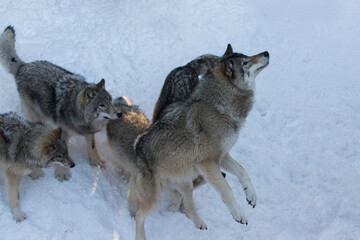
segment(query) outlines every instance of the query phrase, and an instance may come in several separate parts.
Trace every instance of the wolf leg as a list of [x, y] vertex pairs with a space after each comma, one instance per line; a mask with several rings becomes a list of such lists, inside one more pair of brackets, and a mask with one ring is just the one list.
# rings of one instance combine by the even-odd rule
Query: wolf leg
[[146, 240], [145, 234], [144, 223], [147, 216], [150, 215], [151, 211], [151, 203], [146, 201], [140, 201], [140, 208], [137, 213], [136, 216], [136, 234], [135, 239], [138, 240]]
[[170, 193], [171, 201], [168, 207], [167, 206], [168, 211], [176, 212], [179, 211], [181, 204], [183, 199], [181, 193], [177, 190], [170, 190]]
[[192, 181], [190, 182], [186, 182], [182, 184], [181, 185], [178, 189], [181, 193], [183, 197], [183, 203], [185, 208], [185, 212], [188, 217], [192, 220], [196, 228], [198, 228], [202, 230], [207, 229], [207, 227], [205, 223], [198, 215], [195, 209], [193, 198], [193, 183]]
[[21, 177], [15, 174], [8, 170], [6, 172], [6, 183], [7, 191], [8, 201], [13, 217], [16, 222], [20, 222], [26, 219], [26, 217], [27, 217], [25, 213], [21, 212], [19, 205], [19, 186], [21, 178]]
[[89, 134], [85, 136], [86, 141], [88, 150], [88, 156], [90, 165], [95, 166], [105, 167], [105, 163], [103, 159], [99, 156], [96, 146], [94, 134]]
[[227, 183], [220, 170], [216, 160], [209, 159], [201, 161], [198, 166], [199, 171], [203, 173], [208, 183], [210, 183], [214, 188], [220, 195], [223, 201], [226, 205], [235, 220], [243, 224], [247, 224], [248, 222], [244, 215], [242, 213], [238, 205], [235, 200], [234, 195], [230, 187]]
[[[58, 181], [63, 182], [64, 180], [67, 181], [70, 179], [71, 175], [69, 168], [58, 165], [57, 165], [55, 169], [55, 177]], [[68, 149], [69, 149], [70, 136], [67, 131], [63, 131], [62, 135], [63, 134], [65, 138], [65, 143]]]
[[130, 176], [129, 186], [128, 195], [128, 208], [131, 216], [134, 217], [139, 209], [139, 204], [136, 195], [135, 191], [136, 183], [136, 176]]
[[254, 188], [250, 179], [247, 173], [243, 167], [233, 159], [229, 153], [227, 153], [222, 160], [221, 164], [221, 168], [236, 176], [237, 177], [245, 192], [246, 196], [246, 198], [249, 204], [254, 207], [256, 206], [256, 194]]
[[35, 110], [31, 104], [26, 101], [26, 99], [21, 98], [21, 111], [24, 116], [28, 119], [33, 122], [42, 122], [44, 123], [47, 122], [43, 120]]
[[160, 183], [156, 179], [152, 172], [148, 171], [147, 169], [143, 169], [143, 171], [139, 173], [136, 177], [136, 184], [135, 191], [139, 204], [139, 209], [136, 214], [136, 233], [135, 240], [146, 240], [145, 233], [144, 224], [146, 217], [152, 213], [158, 206], [159, 196], [162, 192], [159, 192], [160, 187]]
[[29, 176], [34, 180], [38, 179], [44, 176], [44, 172], [40, 169], [34, 169], [30, 174]]

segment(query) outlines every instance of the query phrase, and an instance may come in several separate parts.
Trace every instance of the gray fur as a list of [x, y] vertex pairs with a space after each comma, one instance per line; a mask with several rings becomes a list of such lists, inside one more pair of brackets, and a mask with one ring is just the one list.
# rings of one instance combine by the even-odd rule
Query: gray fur
[[[115, 156], [113, 160], [113, 165], [120, 169], [122, 169], [129, 180], [129, 187], [128, 202], [130, 214], [134, 216], [139, 207], [133, 190], [136, 178], [140, 170], [137, 165], [135, 149], [133, 145], [137, 136], [141, 134], [150, 127], [150, 123], [142, 111], [140, 111], [138, 105], [131, 105], [130, 99], [124, 96], [114, 99], [113, 103], [123, 114], [121, 118], [109, 121], [106, 127], [107, 136], [109, 144], [113, 151]], [[174, 191], [169, 194], [173, 197], [169, 210], [174, 211], [178, 211], [182, 200], [182, 197], [180, 193], [172, 193], [177, 191], [175, 186], [168, 191]], [[194, 188], [200, 186], [205, 182], [203, 176], [199, 176], [193, 180]]]
[[19, 68], [23, 63], [16, 53], [14, 45], [15, 45], [15, 31], [13, 27], [12, 26], [8, 26], [4, 31], [0, 39], [0, 61], [7, 71], [15, 76], [16, 75]]
[[[91, 164], [103, 166], [104, 162], [100, 157], [95, 147], [95, 143], [94, 134], [104, 128], [108, 120], [117, 118], [118, 110], [113, 106], [111, 96], [105, 89], [105, 81], [101, 80], [98, 84], [91, 84], [86, 82], [84, 77], [70, 72], [58, 66], [46, 61], [36, 61], [29, 63], [22, 62], [17, 55], [14, 47], [15, 39], [15, 32], [13, 28], [9, 26], [0, 37], [0, 60], [3, 66], [11, 73], [15, 76], [17, 87], [21, 99], [23, 114], [33, 121], [49, 122], [62, 128], [65, 132], [67, 138], [74, 134], [85, 136], [88, 147], [89, 160]], [[56, 174], [59, 180], [67, 180], [70, 176], [67, 170], [57, 170]], [[11, 61], [15, 58], [15, 62]]]
[[[241, 223], [248, 224], [235, 200], [232, 191], [221, 174], [220, 166], [236, 175], [247, 191], [246, 196], [250, 201], [251, 205], [255, 206], [255, 194], [250, 180], [246, 172], [228, 153], [237, 140], [241, 128], [253, 104], [256, 75], [268, 64], [270, 54], [266, 52], [250, 57], [240, 54], [234, 53], [228, 48], [224, 55], [215, 61], [213, 66], [209, 69], [191, 95], [184, 101], [176, 102], [166, 107], [164, 115], [139, 137], [135, 145], [139, 166], [141, 170], [136, 182], [136, 193], [141, 206], [136, 216], [136, 240], [145, 239], [144, 224], [145, 218], [153, 211], [159, 200], [159, 196], [164, 183], [175, 181], [180, 182], [187, 182], [200, 172], [219, 194], [235, 220]], [[189, 201], [193, 197], [189, 195]]]
[[43, 175], [40, 169], [56, 163], [60, 164], [66, 167], [74, 167], [75, 165], [68, 153], [64, 137], [60, 128], [53, 130], [47, 126], [40, 123], [33, 123], [21, 117], [15, 113], [10, 113], [6, 114], [0, 114], [0, 167], [6, 168], [6, 176], [8, 197], [8, 201], [15, 220], [18, 222], [25, 219], [26, 215], [20, 211], [19, 204], [19, 195], [18, 191], [21, 178], [27, 175], [31, 175], [31, 177], [36, 178]]
[[213, 66], [214, 61], [218, 59], [218, 57], [210, 54], [206, 54], [199, 57], [193, 60], [184, 66], [176, 68], [169, 73], [166, 78], [153, 112], [152, 122], [154, 122], [162, 117], [164, 109], [169, 105], [176, 102], [180, 102], [186, 100], [191, 94], [199, 83], [199, 76], [206, 74], [209, 69]]

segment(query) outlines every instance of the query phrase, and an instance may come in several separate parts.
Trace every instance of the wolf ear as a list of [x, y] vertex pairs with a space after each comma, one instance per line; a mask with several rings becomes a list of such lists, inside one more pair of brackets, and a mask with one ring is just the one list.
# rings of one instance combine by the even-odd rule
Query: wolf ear
[[233, 75], [234, 63], [232, 59], [228, 59], [223, 63], [222, 70], [223, 74], [229, 77], [229, 78], [233, 78]]
[[57, 138], [61, 138], [62, 133], [62, 129], [61, 128], [57, 128], [53, 130], [52, 130], [55, 135]]
[[104, 79], [100, 79], [102, 80], [97, 84], [96, 85], [97, 87], [105, 90], [105, 80]]
[[227, 46], [227, 48], [224, 54], [224, 56], [230, 54], [234, 53], [233, 52], [233, 50], [231, 45], [230, 42]]

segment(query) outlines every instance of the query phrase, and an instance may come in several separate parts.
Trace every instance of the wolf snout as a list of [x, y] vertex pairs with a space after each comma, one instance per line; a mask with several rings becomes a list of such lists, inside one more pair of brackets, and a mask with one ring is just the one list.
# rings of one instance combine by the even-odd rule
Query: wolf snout
[[266, 51], [262, 53], [261, 63], [265, 65], [269, 64], [269, 59], [270, 57], [268, 52]]

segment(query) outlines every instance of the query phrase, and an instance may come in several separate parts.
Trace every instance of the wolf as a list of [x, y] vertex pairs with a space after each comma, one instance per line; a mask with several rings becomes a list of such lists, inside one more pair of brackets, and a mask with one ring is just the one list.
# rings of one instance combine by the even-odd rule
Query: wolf
[[65, 142], [65, 138], [61, 128], [53, 129], [39, 122], [35, 123], [29, 121], [15, 113], [11, 112], [4, 114], [0, 114], [0, 167], [5, 169], [7, 195], [9, 204], [13, 217], [16, 222], [20, 222], [26, 219], [26, 214], [21, 211], [19, 205], [19, 185], [22, 178], [28, 175], [35, 179], [45, 175], [40, 169], [53, 164], [58, 164], [64, 167], [68, 167], [72, 168], [76, 165], [70, 157]]
[[136, 240], [145, 239], [144, 221], [149, 214], [154, 211], [160, 200], [162, 185], [174, 182], [182, 183], [186, 188], [190, 188], [188, 199], [192, 200], [192, 178], [200, 173], [204, 176], [206, 180], [220, 195], [234, 219], [243, 224], [248, 224], [247, 220], [241, 211], [228, 184], [221, 174], [220, 167], [236, 175], [242, 182], [247, 198], [252, 206], [255, 195], [251, 182], [246, 172], [228, 153], [238, 139], [239, 133], [253, 104], [255, 87], [255, 78], [269, 63], [269, 52], [263, 52], [250, 57], [240, 53], [234, 53], [230, 44], [229, 44], [223, 56], [216, 60], [212, 68], [208, 70], [194, 90], [185, 101], [175, 102], [164, 109], [162, 118], [154, 123], [141, 135], [136, 139], [135, 148], [137, 156], [137, 163], [140, 168], [140, 172], [137, 176], [135, 190], [140, 209], [136, 214]]
[[[36, 61], [28, 63], [23, 62], [18, 56], [15, 50], [15, 31], [12, 26], [8, 26], [4, 31], [0, 37], [0, 61], [6, 70], [10, 73], [14, 75], [21, 102], [22, 111], [25, 116], [32, 121], [37, 121], [46, 122], [62, 128], [66, 137], [67, 144], [71, 135], [80, 135], [85, 137], [87, 145], [89, 161], [91, 165], [95, 165], [104, 166], [104, 162], [100, 157], [96, 148], [94, 134], [104, 128], [108, 120], [117, 118], [117, 115], [122, 114], [112, 105], [112, 97], [105, 89], [105, 81], [103, 78], [98, 84], [90, 84], [86, 82], [84, 77], [66, 70], [58, 66], [46, 61]], [[66, 168], [58, 167], [55, 171], [55, 176], [61, 181], [70, 179], [70, 171]]]
[[[140, 171], [139, 167], [137, 165], [137, 156], [134, 147], [134, 143], [137, 137], [150, 127], [150, 121], [146, 118], [145, 114], [141, 111], [137, 105], [132, 105], [130, 99], [125, 96], [114, 99], [114, 104], [123, 114], [119, 119], [111, 120], [107, 123], [106, 130], [108, 142], [116, 158], [112, 160], [112, 164], [118, 168], [123, 170], [127, 179], [129, 180], [128, 207], [131, 215], [134, 217], [139, 207], [134, 190], [136, 182], [136, 178]], [[168, 185], [165, 191], [170, 198], [171, 202], [168, 209], [172, 211], [178, 211], [183, 200], [182, 195], [179, 191], [183, 186], [178, 184], [174, 184], [172, 185]], [[196, 213], [193, 212], [191, 206], [185, 205], [182, 209], [190, 219], [197, 219]], [[204, 182], [204, 178], [201, 176], [197, 176], [193, 181], [194, 188], [201, 186]], [[197, 227], [206, 227], [204, 224]]]

